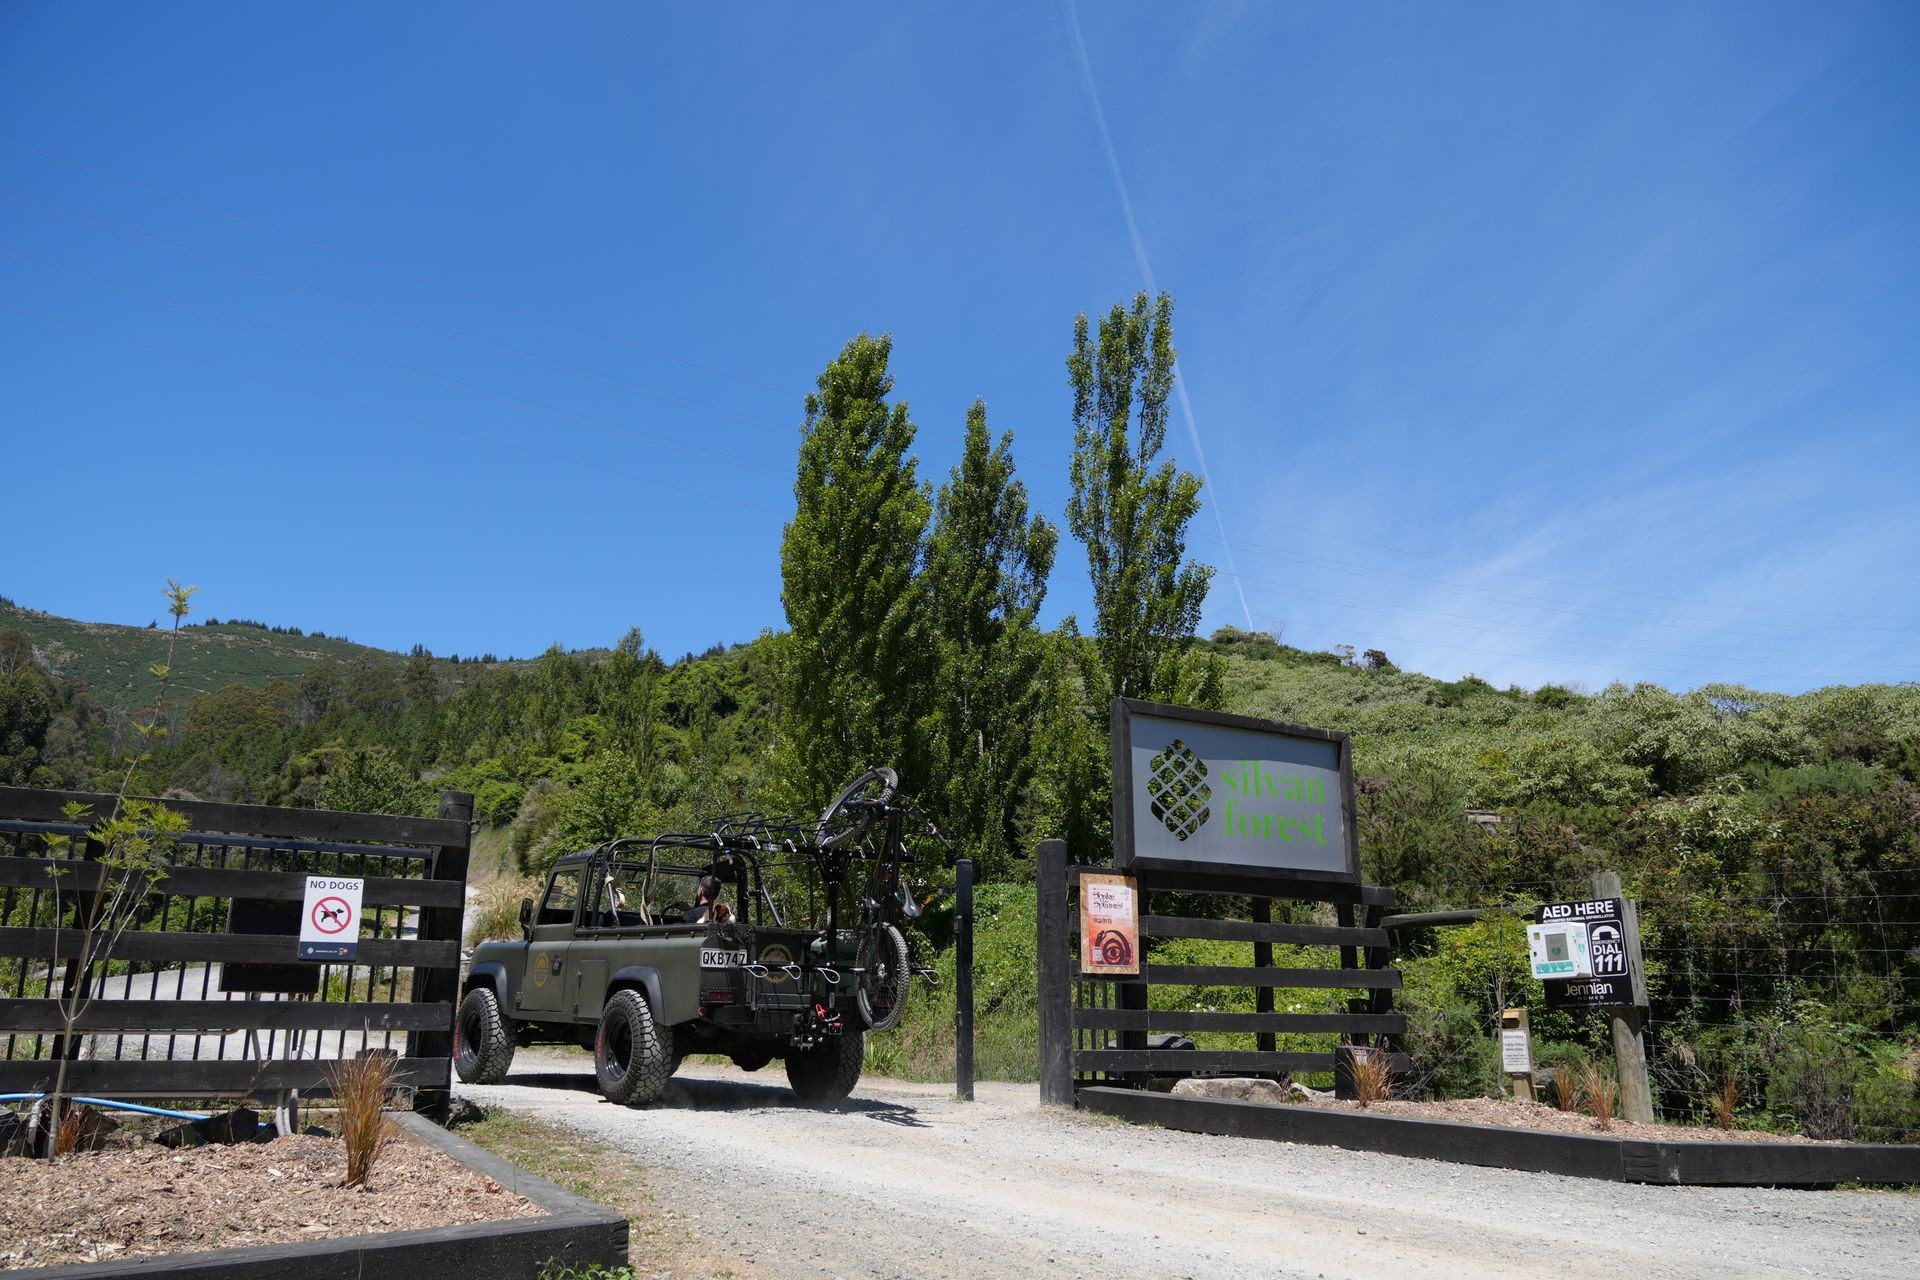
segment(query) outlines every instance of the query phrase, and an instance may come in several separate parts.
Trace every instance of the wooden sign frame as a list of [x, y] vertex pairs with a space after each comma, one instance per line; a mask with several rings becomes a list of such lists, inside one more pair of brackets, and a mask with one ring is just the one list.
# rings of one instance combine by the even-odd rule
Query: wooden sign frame
[[[1200, 709], [1116, 697], [1111, 707], [1111, 726], [1114, 863], [1117, 868], [1220, 876], [1237, 874], [1275, 880], [1358, 885], [1362, 881], [1351, 738], [1343, 732]], [[1245, 858], [1185, 851], [1173, 856], [1141, 853], [1135, 817], [1137, 781], [1133, 761], [1136, 719], [1179, 723], [1265, 738], [1283, 750], [1288, 742], [1315, 744], [1333, 755], [1334, 801], [1342, 831], [1335, 845], [1335, 855], [1318, 866], [1290, 863], [1278, 850], [1287, 847], [1267, 844], [1265, 853], [1252, 852], [1262, 841], [1247, 841]]]

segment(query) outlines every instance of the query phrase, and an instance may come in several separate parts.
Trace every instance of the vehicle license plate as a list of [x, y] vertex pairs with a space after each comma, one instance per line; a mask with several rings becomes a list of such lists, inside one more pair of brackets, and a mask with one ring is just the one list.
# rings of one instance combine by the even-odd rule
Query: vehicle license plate
[[714, 969], [745, 966], [747, 959], [746, 950], [729, 950], [722, 948], [702, 948], [700, 955], [701, 968]]

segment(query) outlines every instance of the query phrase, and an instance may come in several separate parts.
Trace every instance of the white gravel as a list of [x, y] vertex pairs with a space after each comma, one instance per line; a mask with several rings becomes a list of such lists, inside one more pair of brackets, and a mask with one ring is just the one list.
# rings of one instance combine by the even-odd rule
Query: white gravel
[[[1504, 1276], [1642, 1278], [1743, 1276], [1912, 1277], [1920, 1273], [1920, 1196], [1887, 1192], [1656, 1188], [1138, 1127], [1041, 1106], [1034, 1085], [982, 1084], [974, 1104], [955, 1102], [949, 1088], [873, 1079], [834, 1109], [797, 1104], [777, 1063], [756, 1074], [689, 1062], [662, 1101], [646, 1111], [616, 1107], [597, 1097], [585, 1057], [522, 1053], [504, 1085], [457, 1087], [460, 1097], [534, 1112], [634, 1155], [647, 1166], [658, 1204], [673, 1209], [737, 1274], [776, 1277], [925, 1277], [1084, 1276], [1417, 1278]], [[708, 1274], [713, 1261], [681, 1272]]]

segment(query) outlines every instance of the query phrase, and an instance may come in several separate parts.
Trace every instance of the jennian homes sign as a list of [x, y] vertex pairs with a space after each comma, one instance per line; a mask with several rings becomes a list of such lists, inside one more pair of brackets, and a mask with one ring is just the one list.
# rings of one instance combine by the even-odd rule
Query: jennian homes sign
[[1115, 699], [1113, 710], [1115, 866], [1281, 874], [1292, 879], [1357, 882], [1361, 876], [1354, 823], [1350, 740], [1343, 733], [1128, 699]]

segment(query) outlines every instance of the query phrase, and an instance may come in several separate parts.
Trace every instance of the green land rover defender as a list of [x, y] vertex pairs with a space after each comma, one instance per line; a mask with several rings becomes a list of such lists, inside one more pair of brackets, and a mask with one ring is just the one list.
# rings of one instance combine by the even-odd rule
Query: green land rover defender
[[[483, 943], [474, 951], [457, 1014], [455, 1066], [461, 1081], [485, 1084], [504, 1078], [518, 1044], [573, 1043], [592, 1048], [598, 1085], [609, 1101], [636, 1106], [655, 1101], [687, 1053], [722, 1053], [750, 1072], [779, 1057], [794, 1091], [810, 1100], [838, 1100], [852, 1091], [862, 1068], [866, 1026], [850, 975], [863, 966], [855, 933], [785, 925], [754, 853], [691, 838], [664, 837], [658, 840], [624, 839], [558, 859], [539, 903], [522, 901], [523, 940]], [[717, 907], [697, 909], [698, 886], [709, 875], [722, 884]]]

